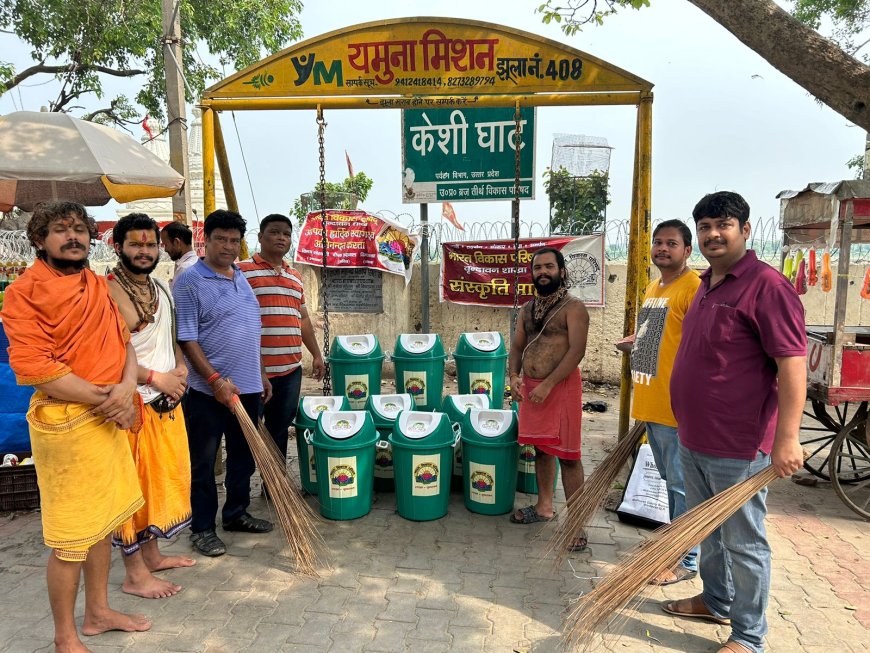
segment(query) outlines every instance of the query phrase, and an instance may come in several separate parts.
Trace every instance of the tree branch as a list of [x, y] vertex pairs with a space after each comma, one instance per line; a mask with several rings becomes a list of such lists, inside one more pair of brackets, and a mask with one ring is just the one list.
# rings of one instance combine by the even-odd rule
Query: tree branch
[[30, 77], [40, 74], [75, 73], [94, 72], [101, 73], [118, 77], [130, 77], [144, 74], [148, 71], [136, 69], [115, 69], [99, 65], [81, 65], [76, 63], [65, 65], [47, 65], [41, 63], [24, 70], [14, 76], [7, 82], [0, 82], [5, 92], [15, 87]]

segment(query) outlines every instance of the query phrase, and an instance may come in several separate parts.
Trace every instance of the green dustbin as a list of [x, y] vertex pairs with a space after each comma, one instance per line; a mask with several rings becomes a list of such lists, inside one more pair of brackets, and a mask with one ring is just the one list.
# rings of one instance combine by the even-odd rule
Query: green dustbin
[[338, 336], [332, 342], [329, 356], [332, 384], [335, 391], [347, 396], [351, 410], [363, 410], [370, 394], [380, 394], [382, 365], [384, 357], [378, 339], [372, 333], [362, 335]]
[[495, 332], [470, 332], [460, 334], [456, 349], [453, 354], [456, 363], [458, 388], [459, 394], [486, 394], [489, 398], [491, 408], [501, 409], [504, 401], [506, 360], [508, 356], [501, 333]]
[[[489, 408], [489, 398], [482, 394], [475, 395], [469, 394], [462, 395], [447, 395], [443, 401], [443, 410], [452, 424], [457, 424], [461, 426], [462, 419], [469, 410], [474, 409], [480, 410]], [[455, 447], [451, 486], [452, 490], [463, 491], [463, 480], [462, 447], [461, 442]]]
[[379, 492], [393, 492], [395, 488], [392, 449], [388, 441], [389, 434], [392, 432], [396, 418], [401, 411], [415, 409], [414, 401], [410, 394], [404, 393], [403, 394], [381, 395], [370, 395], [365, 408], [371, 415], [379, 437], [374, 464], [374, 489]]
[[465, 415], [462, 422], [464, 497], [466, 507], [472, 512], [488, 515], [500, 515], [511, 511], [514, 505], [517, 477], [515, 473], [518, 447], [516, 415], [512, 410], [469, 410]]
[[327, 411], [348, 410], [349, 406], [345, 396], [307, 396], [301, 398], [294, 422], [301, 484], [304, 491], [313, 495], [317, 495], [317, 478], [314, 454], [306, 439], [306, 430], [310, 438], [315, 429], [317, 418], [321, 412]]
[[443, 387], [444, 368], [446, 357], [440, 336], [433, 334], [400, 334], [397, 339], [394, 352], [390, 355], [395, 367], [396, 388], [413, 396], [416, 406], [419, 410], [430, 411], [441, 410], [441, 402]]
[[413, 521], [427, 521], [442, 518], [448, 511], [450, 485], [448, 481], [453, 455], [453, 446], [458, 440], [446, 415], [438, 412], [403, 411], [398, 417], [389, 439], [393, 452], [397, 509], [400, 516]]
[[339, 520], [355, 519], [366, 515], [371, 509], [375, 444], [378, 438], [371, 416], [366, 411], [337, 411], [333, 412], [322, 412], [318, 418], [314, 434], [310, 443], [314, 449], [317, 473], [318, 496], [321, 514], [328, 519]]
[[[517, 491], [529, 494], [538, 494], [538, 488], [535, 465], [536, 457], [535, 447], [532, 445], [519, 445], [519, 456], [517, 470]], [[559, 473], [559, 467], [557, 463], [554, 478], [553, 488], [555, 493], [557, 485]]]

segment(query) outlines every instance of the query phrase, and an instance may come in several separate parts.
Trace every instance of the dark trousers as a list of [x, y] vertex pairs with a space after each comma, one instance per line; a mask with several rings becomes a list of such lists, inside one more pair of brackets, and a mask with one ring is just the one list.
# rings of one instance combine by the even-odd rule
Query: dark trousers
[[301, 367], [286, 375], [269, 378], [272, 386], [272, 397], [263, 407], [263, 416], [266, 427], [283, 456], [283, 460], [286, 460], [288, 445], [288, 430], [295, 418], [298, 406], [302, 379], [302, 371]]
[[[228, 408], [209, 395], [190, 389], [185, 410], [185, 414], [191, 462], [191, 482], [192, 532], [197, 533], [215, 528], [215, 521], [218, 505], [218, 494], [214, 473], [216, 458], [220, 449], [221, 437], [225, 436], [227, 453], [225, 482], [226, 498], [222, 511], [222, 519], [225, 524], [240, 517], [245, 513], [250, 501], [250, 481], [255, 469], [254, 459], [237, 419]], [[240, 400], [249, 416], [256, 425], [261, 403], [260, 393], [240, 394]]]

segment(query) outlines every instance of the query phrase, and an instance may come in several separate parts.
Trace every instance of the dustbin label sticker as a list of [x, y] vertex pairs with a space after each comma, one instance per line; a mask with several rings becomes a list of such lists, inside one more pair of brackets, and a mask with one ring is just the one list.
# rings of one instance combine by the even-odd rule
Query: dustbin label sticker
[[399, 405], [393, 402], [389, 402], [382, 405], [382, 411], [385, 415], [392, 416], [398, 413], [402, 409]]
[[441, 455], [412, 455], [412, 496], [435, 496], [439, 494], [441, 481], [440, 476], [440, 471]]
[[329, 471], [329, 494], [330, 498], [342, 499], [357, 497], [357, 457], [345, 457], [339, 458], [327, 457], [327, 464]]
[[404, 384], [405, 392], [411, 395], [418, 405], [427, 405], [426, 375], [424, 371], [404, 371]]
[[345, 394], [348, 398], [351, 409], [356, 410], [364, 409], [369, 393], [369, 376], [365, 374], [361, 375], [347, 375], [345, 378]]
[[492, 381], [492, 373], [469, 373], [469, 383], [470, 393], [478, 395], [481, 394], [492, 396], [492, 390], [493, 386]]
[[532, 445], [521, 445], [519, 451], [518, 470], [520, 473], [531, 474], [535, 474], [535, 447]]
[[461, 443], [456, 446], [454, 452], [453, 476], [461, 477], [463, 473], [462, 468], [462, 450]]
[[379, 449], [376, 451], [374, 471], [374, 476], [377, 478], [394, 478], [392, 448], [388, 445], [387, 449]]
[[486, 504], [495, 504], [495, 499], [496, 484], [495, 477], [495, 465], [486, 465], [469, 462], [470, 499], [476, 502]]

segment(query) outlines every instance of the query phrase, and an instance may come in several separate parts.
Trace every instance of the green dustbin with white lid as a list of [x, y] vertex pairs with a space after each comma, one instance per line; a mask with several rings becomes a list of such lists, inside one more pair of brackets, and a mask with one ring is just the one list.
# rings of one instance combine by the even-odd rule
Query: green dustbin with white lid
[[313, 449], [309, 446], [305, 436], [308, 430], [309, 437], [313, 434], [319, 414], [325, 411], [349, 410], [349, 406], [346, 396], [307, 396], [301, 397], [294, 422], [301, 484], [304, 491], [315, 496], [318, 492], [315, 459]]
[[501, 409], [504, 401], [506, 363], [508, 356], [504, 340], [499, 332], [469, 332], [460, 334], [453, 356], [456, 363], [458, 390], [458, 394], [486, 394], [490, 401], [490, 408]]
[[459, 440], [446, 414], [439, 412], [403, 411], [398, 417], [389, 438], [393, 456], [397, 510], [400, 516], [413, 521], [425, 521], [439, 519], [448, 513], [450, 485], [449, 481], [453, 457], [453, 448]]
[[[526, 444], [519, 444], [519, 451], [517, 469], [517, 492], [532, 494], [538, 494], [538, 488], [536, 472], [536, 450], [534, 445]], [[556, 489], [559, 473], [559, 466], [556, 464], [553, 486], [554, 493]], [[519, 406], [516, 401], [511, 401], [511, 409], [518, 414]]]
[[[447, 395], [443, 401], [443, 410], [453, 424], [461, 425], [463, 418], [468, 411], [474, 409], [482, 410], [490, 407], [489, 398], [484, 394], [465, 394], [463, 395]], [[451, 485], [453, 490], [463, 491], [463, 478], [462, 447], [461, 442], [455, 447]]]
[[398, 414], [403, 411], [414, 410], [415, 406], [414, 401], [409, 393], [383, 395], [370, 395], [366, 405], [366, 410], [371, 414], [379, 439], [376, 448], [374, 466], [374, 490], [380, 492], [393, 492], [395, 488], [392, 448], [388, 441], [389, 435], [392, 431]]
[[328, 519], [339, 520], [355, 519], [366, 515], [371, 509], [373, 486], [373, 473], [375, 446], [378, 436], [370, 414], [365, 411], [326, 411], [319, 414], [313, 436], [309, 442], [313, 447], [316, 461], [318, 494], [321, 514]]
[[443, 389], [443, 381], [446, 356], [440, 336], [436, 334], [413, 334], [400, 334], [397, 339], [394, 352], [390, 356], [395, 368], [396, 388], [413, 396], [416, 406], [419, 410], [440, 411]]
[[380, 344], [376, 336], [372, 334], [337, 336], [332, 341], [329, 358], [332, 385], [335, 392], [343, 394], [347, 397], [352, 410], [364, 410], [368, 397], [373, 394], [380, 394], [382, 371], [382, 365], [384, 358]]
[[463, 448], [464, 501], [467, 508], [472, 512], [488, 515], [501, 515], [513, 510], [517, 481], [516, 466], [518, 446], [517, 439], [517, 417], [513, 410], [477, 409], [466, 412], [461, 425], [461, 437]]

